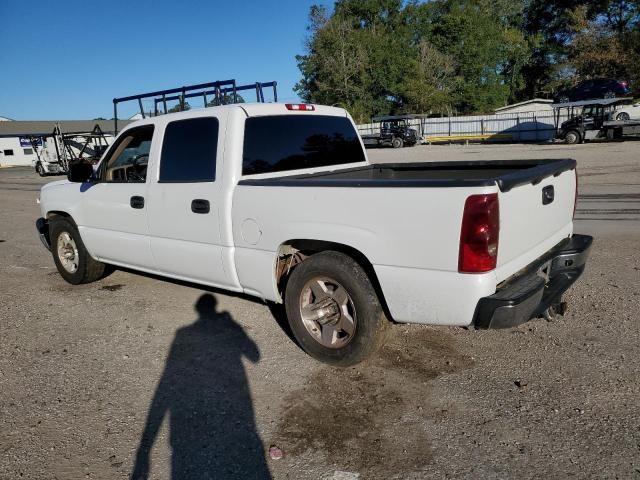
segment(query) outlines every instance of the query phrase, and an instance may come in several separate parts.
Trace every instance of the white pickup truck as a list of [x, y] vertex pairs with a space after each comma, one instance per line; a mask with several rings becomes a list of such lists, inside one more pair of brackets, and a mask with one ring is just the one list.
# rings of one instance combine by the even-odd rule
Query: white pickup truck
[[96, 168], [81, 163], [71, 166], [68, 180], [46, 184], [41, 191], [41, 212], [36, 226], [62, 277], [73, 285], [98, 280], [110, 264], [243, 293], [284, 304], [291, 328], [300, 345], [312, 356], [329, 364], [345, 366], [361, 361], [380, 344], [387, 321], [484, 328], [510, 327], [558, 309], [562, 295], [583, 272], [592, 237], [572, 234], [577, 185], [575, 160], [544, 160], [370, 165], [352, 120], [345, 110], [322, 105], [276, 104], [228, 105], [159, 116], [135, 122], [122, 131]]

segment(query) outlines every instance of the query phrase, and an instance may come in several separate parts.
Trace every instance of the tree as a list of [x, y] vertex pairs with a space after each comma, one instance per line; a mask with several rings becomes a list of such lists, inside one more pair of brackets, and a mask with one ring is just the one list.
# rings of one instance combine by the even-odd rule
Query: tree
[[[215, 97], [210, 101], [206, 104], [206, 107], [216, 106], [230, 104], [234, 104], [234, 99], [232, 94], [226, 93], [222, 95], [222, 100], [221, 102]], [[236, 103], [245, 103], [244, 98], [240, 94], [236, 93]]]
[[184, 101], [184, 105], [182, 106], [180, 102], [172, 107], [168, 109], [166, 113], [173, 113], [177, 112], [190, 110], [191, 107], [187, 101]]
[[450, 111], [453, 98], [452, 94], [457, 84], [460, 80], [455, 74], [455, 60], [450, 56], [442, 53], [426, 40], [422, 40], [418, 46], [418, 53], [414, 61], [415, 74], [408, 78], [406, 84], [406, 92], [407, 104], [411, 111], [425, 113]]
[[640, 85], [640, 0], [337, 0], [331, 12], [322, 6], [313, 6], [310, 11], [308, 33], [304, 54], [296, 57], [302, 77], [294, 89], [305, 101], [342, 106], [349, 110], [357, 121], [366, 121], [373, 115], [407, 112], [487, 112], [503, 105], [539, 96], [549, 97], [562, 85], [584, 77], [607, 76], [632, 79]]
[[[628, 74], [629, 57], [628, 53], [623, 47], [622, 33], [612, 29], [612, 25], [597, 19], [590, 20], [586, 6], [580, 6], [571, 11], [569, 19], [570, 28], [574, 36], [568, 48], [569, 65], [573, 68], [579, 78], [600, 77], [627, 78]], [[616, 20], [614, 24], [617, 28], [621, 25], [620, 20]]]

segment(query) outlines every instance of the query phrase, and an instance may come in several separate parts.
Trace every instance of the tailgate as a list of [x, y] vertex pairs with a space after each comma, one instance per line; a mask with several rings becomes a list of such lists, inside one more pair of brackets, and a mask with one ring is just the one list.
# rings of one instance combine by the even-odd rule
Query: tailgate
[[558, 176], [548, 176], [535, 185], [530, 183], [518, 186], [505, 192], [499, 192], [500, 230], [496, 273], [498, 282], [503, 281], [539, 257], [566, 237], [572, 234], [573, 222], [572, 224], [576, 189], [576, 169], [561, 172]]

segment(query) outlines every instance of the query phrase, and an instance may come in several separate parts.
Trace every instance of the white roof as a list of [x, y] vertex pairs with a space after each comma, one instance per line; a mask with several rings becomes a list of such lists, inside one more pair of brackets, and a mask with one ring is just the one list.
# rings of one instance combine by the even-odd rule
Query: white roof
[[536, 98], [509, 105], [495, 109], [495, 112], [498, 113], [502, 111], [520, 107], [528, 105], [537, 104], [549, 104], [549, 105], [553, 103], [553, 101], [549, 99]]

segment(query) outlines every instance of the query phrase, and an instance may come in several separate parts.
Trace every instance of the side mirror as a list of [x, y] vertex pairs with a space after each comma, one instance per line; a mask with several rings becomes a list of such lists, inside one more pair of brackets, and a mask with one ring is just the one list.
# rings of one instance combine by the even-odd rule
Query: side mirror
[[88, 182], [92, 177], [94, 172], [93, 167], [91, 164], [80, 162], [82, 163], [74, 163], [69, 165], [69, 170], [67, 174], [68, 179], [70, 182], [83, 183]]

